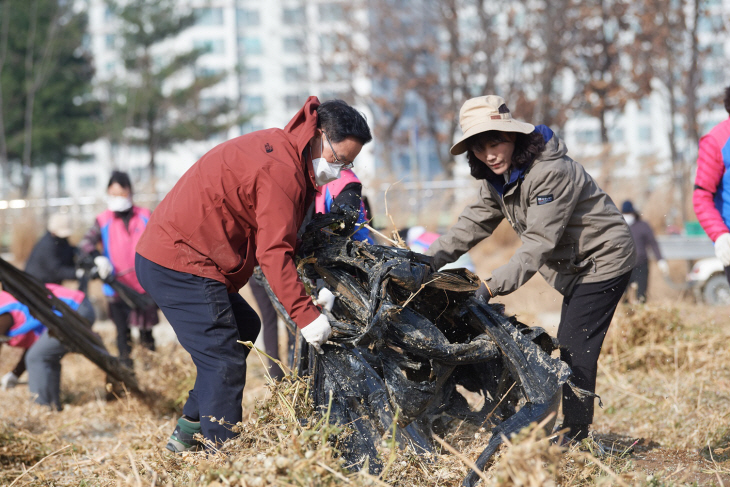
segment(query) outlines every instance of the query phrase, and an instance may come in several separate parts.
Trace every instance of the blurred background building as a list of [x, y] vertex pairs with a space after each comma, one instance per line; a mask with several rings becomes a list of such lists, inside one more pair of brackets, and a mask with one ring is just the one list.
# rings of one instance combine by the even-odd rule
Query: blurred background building
[[[152, 206], [199, 157], [221, 141], [258, 129], [283, 126], [310, 95], [348, 100], [365, 113], [376, 137], [356, 162], [376, 214], [385, 214], [385, 190], [398, 181], [389, 194], [392, 206], [416, 219], [433, 218], [435, 226], [447, 223], [474, 185], [463, 158], [454, 158], [447, 152], [458, 130], [458, 109], [467, 98], [492, 93], [504, 95], [515, 117], [535, 123], [545, 123], [565, 138], [572, 155], [586, 166], [617, 200], [628, 190], [640, 208], [661, 189], [673, 195], [666, 220], [686, 221], [698, 138], [726, 115], [721, 103], [722, 90], [728, 83], [730, 0], [660, 0], [655, 2], [546, 0], [350, 0], [131, 0], [115, 3], [104, 0], [36, 0], [37, 10], [19, 4], [5, 5], [0, 17], [14, 16], [7, 30], [20, 41], [35, 18], [40, 34], [34, 45], [38, 67], [46, 51], [62, 58], [60, 38], [68, 41], [68, 58], [86, 65], [87, 88], [69, 96], [77, 108], [85, 108], [92, 126], [72, 131], [85, 137], [57, 136], [65, 150], [39, 151], [33, 137], [54, 132], [43, 125], [52, 108], [37, 100], [27, 113], [35, 114], [33, 128], [28, 127], [28, 117], [7, 109], [13, 86], [4, 81], [4, 128], [9, 149], [4, 157], [0, 137], [0, 159], [5, 169], [0, 208], [14, 198], [101, 198], [111, 169], [130, 171], [139, 194], [148, 194]], [[38, 68], [38, 97], [54, 77], [68, 76], [59, 64], [58, 73], [44, 77]], [[17, 97], [26, 108], [31, 97], [21, 91]], [[21, 73], [24, 51], [17, 47]], [[643, 181], [629, 188], [621, 181]], [[67, 199], [53, 200], [55, 205], [68, 205]]]

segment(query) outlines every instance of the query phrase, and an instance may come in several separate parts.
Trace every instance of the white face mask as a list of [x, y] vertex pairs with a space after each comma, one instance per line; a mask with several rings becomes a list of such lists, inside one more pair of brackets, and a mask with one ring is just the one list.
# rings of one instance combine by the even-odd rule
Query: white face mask
[[132, 202], [131, 198], [122, 196], [107, 196], [108, 210], [115, 212], [124, 212], [128, 210], [132, 207]]
[[[330, 164], [324, 157], [314, 158], [312, 156], [312, 162], [315, 175], [315, 181], [318, 186], [323, 186], [339, 178], [342, 167], [340, 165]], [[321, 144], [320, 155], [323, 151], [323, 141], [321, 136]], [[312, 155], [310, 145], [310, 158]]]
[[622, 214], [625, 220], [629, 226], [632, 225], [635, 221], [635, 216], [632, 214]]

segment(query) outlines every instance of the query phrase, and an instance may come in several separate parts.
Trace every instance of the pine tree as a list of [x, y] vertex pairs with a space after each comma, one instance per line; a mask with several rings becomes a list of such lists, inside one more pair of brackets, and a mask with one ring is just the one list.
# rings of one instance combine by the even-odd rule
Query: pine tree
[[87, 23], [86, 14], [73, 11], [71, 3], [54, 0], [33, 0], [25, 2], [7, 0], [0, 3], [0, 165], [2, 165], [5, 184], [10, 181], [11, 163], [22, 164], [21, 180], [17, 183], [22, 197], [27, 195], [33, 167], [51, 163], [60, 165], [75, 149], [96, 138], [99, 106], [91, 95], [91, 82], [93, 75], [91, 57], [83, 42]]
[[[149, 154], [150, 183], [154, 191], [156, 179], [156, 157], [159, 152], [186, 140], [204, 140], [242, 121], [237, 112], [230, 109], [236, 105], [227, 99], [220, 99], [215, 103], [201, 103], [201, 92], [221, 82], [229, 73], [208, 73], [195, 69], [196, 60], [207, 51], [203, 49], [169, 52], [164, 51], [161, 45], [177, 36], [196, 22], [194, 11], [185, 11], [175, 0], [132, 0], [123, 4], [110, 1], [110, 7], [121, 21], [121, 34], [123, 41], [119, 52], [127, 73], [124, 81], [108, 86], [110, 93], [124, 96], [109, 96], [110, 104], [107, 108], [110, 137], [131, 145], [143, 146]], [[179, 83], [184, 79], [193, 80], [184, 86]]]

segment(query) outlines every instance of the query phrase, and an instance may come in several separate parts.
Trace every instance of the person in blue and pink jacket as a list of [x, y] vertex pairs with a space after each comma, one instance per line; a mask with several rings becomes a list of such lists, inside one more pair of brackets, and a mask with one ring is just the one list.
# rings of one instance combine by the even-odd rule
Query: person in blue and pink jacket
[[[82, 256], [92, 257], [100, 279], [105, 280], [111, 277], [141, 294], [145, 293], [137, 278], [135, 267], [135, 248], [151, 216], [150, 210], [134, 205], [132, 198], [132, 188], [129, 176], [125, 172], [113, 171], [108, 184], [107, 195], [108, 209], [97, 216], [95, 224], [87, 233], [79, 244], [79, 250]], [[109, 315], [117, 329], [117, 343], [120, 361], [131, 367], [131, 326], [139, 328], [141, 344], [151, 350], [155, 350], [152, 328], [159, 320], [156, 306], [152, 305], [144, 309], [133, 309], [125, 303], [109, 285], [104, 284], [104, 293], [108, 302]]]
[[[711, 131], [700, 139], [695, 183], [693, 195], [693, 206], [699, 222], [709, 237], [715, 244], [715, 254], [722, 263], [725, 269], [725, 273], [730, 283], [730, 172], [728, 168], [730, 164], [730, 117], [714, 127]], [[725, 89], [724, 105], [726, 110], [730, 115], [730, 85]]]
[[[8, 389], [17, 385], [19, 378], [27, 368], [29, 390], [35, 397], [36, 403], [60, 410], [61, 406], [60, 396], [61, 358], [69, 351], [58, 339], [50, 335], [48, 330], [41, 322], [31, 315], [29, 309], [23, 304], [19, 302], [9, 293], [2, 291], [0, 295], [0, 334], [8, 337], [7, 345], [24, 349], [24, 354], [14, 369], [1, 377], [0, 382], [1, 389]], [[47, 289], [88, 321], [90, 327], [96, 318], [91, 304], [83, 292], [66, 288], [56, 284], [46, 284]]]

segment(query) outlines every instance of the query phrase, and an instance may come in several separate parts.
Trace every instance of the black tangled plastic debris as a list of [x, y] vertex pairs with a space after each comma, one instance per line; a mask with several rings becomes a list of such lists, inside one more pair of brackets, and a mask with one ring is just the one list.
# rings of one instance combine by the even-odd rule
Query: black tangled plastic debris
[[[329, 215], [315, 215], [303, 235], [298, 267], [301, 278], [315, 295], [317, 285], [327, 287], [338, 299], [328, 317], [334, 331], [322, 355], [312, 352], [301, 337], [291, 356], [296, 373], [312, 376], [315, 406], [326, 410], [332, 396], [330, 421], [351, 427], [354, 431], [338, 447], [351, 469], [358, 470], [366, 464], [373, 474], [383, 469], [376, 448], [384, 434], [393, 431], [393, 421], [397, 417], [396, 438], [400, 446], [422, 454], [433, 449], [432, 430], [442, 430], [455, 418], [479, 425], [493, 425], [490, 438], [475, 464], [484, 469], [504, 438], [557, 410], [561, 389], [571, 373], [567, 364], [549, 355], [558, 345], [542, 328], [532, 328], [504, 316], [501, 305], [486, 304], [474, 297], [480, 279], [465, 268], [434, 273], [428, 257], [405, 249], [373, 245], [349, 239], [355, 231], [356, 208], [338, 208]], [[297, 333], [294, 325], [257, 268], [256, 278], [262, 281], [277, 310], [291, 333]], [[484, 395], [485, 405], [478, 411], [473, 411], [456, 386]], [[480, 478], [472, 471], [464, 480], [465, 486], [475, 485]]]

